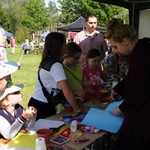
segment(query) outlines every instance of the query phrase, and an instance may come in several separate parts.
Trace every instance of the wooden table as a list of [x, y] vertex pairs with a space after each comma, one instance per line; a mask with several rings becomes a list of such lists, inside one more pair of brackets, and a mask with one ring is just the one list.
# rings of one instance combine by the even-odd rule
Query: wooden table
[[[83, 143], [77, 144], [75, 144], [71, 141], [68, 142], [64, 144], [66, 146], [72, 148], [76, 150], [81, 150], [89, 145], [93, 142], [97, 140], [97, 139], [101, 137], [107, 133], [106, 131], [101, 131], [97, 133], [87, 133], [83, 134], [82, 138], [83, 137], [85, 137], [89, 138], [89, 141]], [[105, 105], [97, 101], [93, 100], [94, 101], [90, 101], [85, 103], [80, 107], [84, 110], [87, 111], [91, 108], [92, 105], [92, 107], [104, 109], [105, 106], [103, 106]], [[63, 116], [68, 116], [73, 114], [73, 112], [69, 112], [63, 111], [65, 112], [62, 112], [53, 116], [47, 118], [49, 119], [56, 120], [61, 120], [59, 119]], [[65, 124], [69, 127], [70, 124], [68, 123]]]
[[[70, 148], [67, 150], [81, 150], [89, 145], [93, 142], [97, 140], [99, 138], [103, 136], [108, 132], [105, 131], [101, 131], [97, 133], [88, 133], [82, 134], [84, 135], [81, 137], [85, 137], [89, 138], [89, 141], [83, 142], [85, 143], [75, 144], [71, 141], [68, 142], [63, 145]], [[93, 101], [95, 100], [87, 102], [83, 104], [82, 104], [81, 108], [86, 111], [87, 111], [92, 107], [99, 108], [103, 109], [104, 107], [104, 105], [97, 101]], [[60, 113], [49, 117], [46, 119], [57, 120], [61, 120], [59, 119], [63, 116], [69, 116], [73, 114], [73, 112], [68, 112], [64, 111]], [[4, 145], [4, 143], [0, 143], [0, 150], [1, 150], [1, 149]], [[69, 127], [70, 124], [68, 123], [65, 124]]]

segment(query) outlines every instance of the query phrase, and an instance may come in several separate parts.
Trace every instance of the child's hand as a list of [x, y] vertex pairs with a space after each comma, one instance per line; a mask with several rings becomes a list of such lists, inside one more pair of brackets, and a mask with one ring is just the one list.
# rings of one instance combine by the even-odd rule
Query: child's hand
[[95, 86], [97, 86], [101, 85], [101, 79], [99, 78], [95, 78], [93, 82], [94, 87]]
[[25, 118], [30, 118], [34, 116], [37, 112], [37, 109], [35, 107], [31, 106], [30, 106], [23, 112], [22, 116]]

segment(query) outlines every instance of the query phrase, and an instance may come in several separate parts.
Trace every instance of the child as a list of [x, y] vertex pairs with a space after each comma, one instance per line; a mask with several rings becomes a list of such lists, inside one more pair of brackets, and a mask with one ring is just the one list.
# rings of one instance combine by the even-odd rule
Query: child
[[82, 69], [78, 63], [78, 61], [80, 58], [81, 53], [82, 51], [80, 47], [74, 42], [71, 42], [67, 44], [66, 49], [66, 53], [64, 54], [64, 58], [63, 62], [67, 79], [69, 86], [72, 90], [76, 97], [80, 96], [78, 97], [82, 96], [83, 92], [82, 81], [83, 83], [83, 78]]
[[[35, 119], [36, 110], [35, 108], [31, 106], [24, 110], [22, 106], [18, 104], [18, 103], [22, 101], [22, 97], [20, 93], [20, 91], [23, 87], [23, 84], [14, 85], [10, 84], [8, 84], [9, 86], [2, 92], [0, 92], [0, 123], [1, 121], [0, 127], [0, 131], [1, 137], [2, 137], [9, 140], [15, 137], [19, 131], [23, 128], [23, 124], [24, 125], [27, 127], [32, 124], [33, 125]], [[27, 119], [30, 118], [30, 120]]]
[[9, 76], [9, 75], [17, 70], [18, 70], [18, 64], [15, 62], [6, 62], [2, 64], [0, 64], [0, 91], [4, 91], [6, 87], [8, 81], [10, 77]]
[[102, 73], [101, 68], [100, 62], [101, 60], [100, 51], [96, 49], [90, 49], [87, 54], [86, 57], [86, 65], [82, 67], [83, 73], [84, 82], [85, 92], [86, 92], [85, 97], [84, 99], [87, 100], [95, 99], [99, 99], [102, 95], [100, 92], [101, 88], [102, 90], [101, 77], [101, 71]]

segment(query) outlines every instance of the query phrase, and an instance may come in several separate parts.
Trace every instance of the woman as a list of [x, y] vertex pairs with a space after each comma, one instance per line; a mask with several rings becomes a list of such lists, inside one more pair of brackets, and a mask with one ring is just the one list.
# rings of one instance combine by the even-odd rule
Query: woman
[[123, 103], [117, 108], [116, 108], [110, 112], [114, 115], [124, 115], [124, 120], [120, 130], [120, 134], [116, 143], [113, 150], [149, 150], [150, 146], [149, 142], [150, 140], [150, 120], [149, 122], [150, 114], [150, 108], [149, 110], [150, 102], [150, 68], [150, 53], [150, 38], [145, 38], [138, 41], [137, 34], [131, 26], [123, 24], [119, 19], [113, 19], [107, 23], [106, 28], [106, 36], [109, 42], [115, 51], [118, 55], [125, 55], [125, 56], [130, 54], [129, 66], [129, 70], [127, 76], [114, 88], [115, 92], [119, 93], [124, 99]]
[[[43, 49], [41, 64], [40, 62], [39, 69], [39, 76], [43, 84], [46, 89], [53, 97], [62, 89], [62, 91], [64, 95], [67, 100], [71, 105], [73, 108], [75, 112], [79, 112], [80, 110], [75, 100], [73, 92], [70, 89], [67, 83], [66, 77], [62, 63], [60, 61], [65, 52], [66, 42], [65, 36], [63, 34], [56, 32], [52, 32], [47, 35], [47, 36], [45, 40], [44, 51]], [[43, 93], [42, 87], [40, 82], [39, 81], [38, 77], [37, 76], [36, 82], [36, 86], [32, 97], [30, 100], [28, 105], [37, 108], [37, 120], [41, 118], [45, 118], [55, 114], [56, 113], [55, 106], [51, 105]], [[53, 64], [50, 63], [53, 62]], [[60, 97], [63, 98], [63, 97], [64, 96]]]

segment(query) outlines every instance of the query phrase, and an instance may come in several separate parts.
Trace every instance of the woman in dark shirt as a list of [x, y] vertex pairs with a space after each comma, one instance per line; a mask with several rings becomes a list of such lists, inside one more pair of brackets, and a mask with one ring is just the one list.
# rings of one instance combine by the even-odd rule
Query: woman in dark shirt
[[117, 93], [121, 95], [124, 99], [123, 103], [117, 108], [116, 108], [110, 112], [114, 115], [124, 115], [124, 120], [120, 130], [120, 134], [116, 143], [113, 150], [150, 150], [150, 143], [149, 145], [150, 138], [150, 120], [149, 122], [150, 114], [150, 58], [150, 38], [145, 38], [138, 40], [137, 36], [134, 30], [131, 26], [123, 24], [119, 19], [113, 19], [107, 23], [106, 28], [106, 36], [110, 43], [112, 47], [118, 55], [130, 55], [129, 66], [129, 70], [127, 75], [114, 89]]

